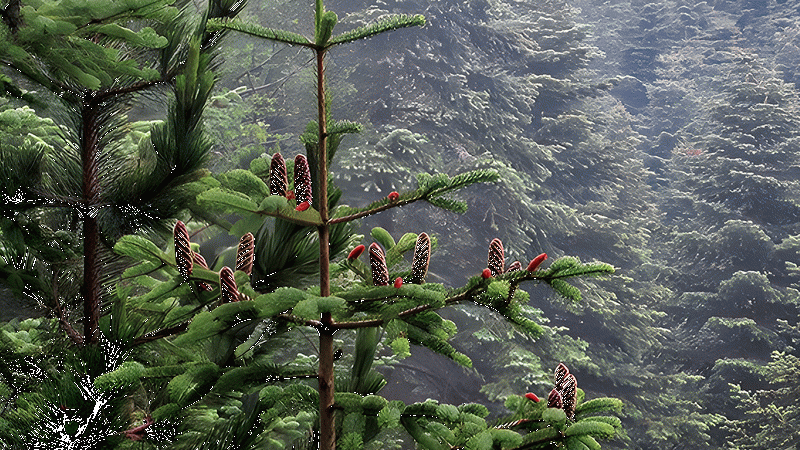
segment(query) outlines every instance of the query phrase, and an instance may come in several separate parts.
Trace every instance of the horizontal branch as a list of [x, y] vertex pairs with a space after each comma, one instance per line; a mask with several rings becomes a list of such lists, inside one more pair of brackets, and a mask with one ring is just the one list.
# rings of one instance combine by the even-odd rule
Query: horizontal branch
[[380, 212], [390, 209], [390, 208], [402, 206], [415, 202], [419, 200], [423, 200], [427, 197], [424, 194], [419, 196], [387, 203], [368, 209], [344, 216], [334, 218], [330, 219], [329, 223], [334, 224], [347, 222], [359, 219]]
[[145, 334], [134, 339], [132, 343], [134, 346], [139, 345], [156, 340], [174, 335], [185, 331], [188, 327], [190, 321], [187, 321], [174, 326], [153, 331]]

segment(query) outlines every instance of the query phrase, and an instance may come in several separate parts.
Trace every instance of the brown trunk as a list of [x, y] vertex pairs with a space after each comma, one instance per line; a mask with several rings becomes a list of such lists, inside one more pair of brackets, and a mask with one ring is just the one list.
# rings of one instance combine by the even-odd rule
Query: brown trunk
[[[334, 450], [336, 445], [334, 397], [335, 388], [334, 390], [333, 329], [320, 329], [320, 346], [319, 375], [320, 415], [320, 450]], [[322, 317], [322, 322], [327, 325], [331, 323], [331, 313], [325, 313]]]
[[[319, 202], [318, 207], [322, 222], [318, 229], [318, 234], [320, 246], [320, 296], [330, 296], [329, 257], [329, 232], [327, 194], [327, 133], [325, 87], [324, 70], [324, 50], [318, 49], [316, 53], [317, 65], [318, 128], [319, 132], [318, 147], [318, 170]], [[333, 337], [332, 318], [330, 313], [324, 313], [321, 320], [325, 327], [319, 330], [320, 336], [319, 388], [320, 402], [320, 450], [334, 450], [336, 445], [334, 398], [335, 388], [334, 384]]]
[[98, 167], [97, 154], [98, 148], [98, 116], [97, 105], [90, 100], [83, 102], [81, 114], [82, 125], [81, 145], [83, 178], [82, 183], [82, 211], [84, 250], [84, 276], [82, 290], [84, 309], [84, 344], [96, 344], [99, 338], [100, 293], [99, 228], [97, 220], [97, 210], [99, 198]]

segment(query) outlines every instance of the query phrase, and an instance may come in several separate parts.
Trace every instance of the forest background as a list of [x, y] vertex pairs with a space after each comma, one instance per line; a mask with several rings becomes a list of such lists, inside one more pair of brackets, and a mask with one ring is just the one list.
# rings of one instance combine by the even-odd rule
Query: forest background
[[[391, 370], [384, 395], [414, 402], [430, 397], [457, 404], [481, 396], [498, 405], [506, 394], [547, 390], [551, 368], [563, 361], [579, 377], [587, 396], [611, 396], [623, 399], [626, 438], [606, 446], [636, 449], [796, 448], [800, 383], [798, 310], [800, 273], [800, 166], [800, 96], [800, 1], [557, 1], [468, 0], [363, 2], [330, 0], [326, 6], [339, 13], [341, 26], [359, 26], [387, 13], [425, 14], [426, 27], [361, 42], [331, 57], [334, 115], [360, 121], [367, 129], [342, 143], [351, 149], [333, 169], [349, 202], [366, 203], [384, 193], [408, 187], [398, 182], [432, 169], [452, 174], [471, 168], [492, 167], [502, 174], [500, 183], [478, 186], [461, 195], [471, 209], [462, 217], [434, 209], [394, 209], [390, 214], [364, 221], [364, 231], [376, 225], [389, 230], [424, 229], [441, 238], [430, 278], [456, 285], [476, 269], [468, 262], [484, 257], [489, 240], [502, 237], [510, 259], [540, 252], [606, 261], [618, 268], [617, 276], [586, 283], [584, 302], [569, 305], [543, 290], [531, 290], [532, 304], [550, 319], [545, 337], [533, 343], [486, 311], [465, 307], [450, 313], [461, 329], [453, 344], [460, 350], [474, 355], [475, 373], [421, 352]], [[297, 50], [236, 36], [225, 42], [223, 74], [206, 123], [215, 138], [212, 172], [247, 166], [250, 160], [277, 147], [290, 156], [302, 150], [297, 138], [314, 100], [307, 92], [311, 66]], [[244, 14], [260, 22], [302, 31], [305, 24], [293, 21], [308, 9], [302, 2], [251, 2]], [[207, 248], [232, 244], [210, 240]]]

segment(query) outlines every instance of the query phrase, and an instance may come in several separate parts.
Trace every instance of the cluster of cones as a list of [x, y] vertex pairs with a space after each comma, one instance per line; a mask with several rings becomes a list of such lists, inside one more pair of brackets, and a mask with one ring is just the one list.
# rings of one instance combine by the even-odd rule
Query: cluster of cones
[[[427, 273], [430, 257], [430, 237], [425, 233], [421, 233], [418, 237], [415, 247], [411, 272], [405, 280], [400, 277], [394, 280], [394, 286], [398, 288], [404, 283], [422, 284]], [[490, 243], [486, 268], [482, 272], [482, 278], [491, 278], [509, 272], [521, 270], [522, 266], [519, 261], [515, 261], [506, 267], [504, 249], [501, 239], [494, 238]], [[388, 285], [390, 281], [383, 248], [378, 243], [372, 243], [369, 248], [370, 263], [372, 272], [372, 278], [374, 286], [383, 286]], [[529, 272], [535, 272], [547, 258], [547, 253], [541, 253], [532, 260], [525, 269]], [[348, 260], [356, 260], [367, 248], [363, 245], [359, 245], [349, 253]], [[397, 197], [395, 191], [389, 195], [390, 201], [396, 201]]]
[[285, 197], [290, 200], [295, 199], [297, 203], [296, 210], [301, 211], [307, 210], [312, 205], [312, 196], [310, 168], [306, 157], [299, 153], [294, 160], [294, 191], [288, 190], [288, 180], [286, 164], [284, 159], [280, 153], [276, 152], [272, 157], [270, 167], [270, 178], [269, 189], [271, 195], [277, 195]]
[[[400, 288], [404, 282], [414, 284], [422, 284], [427, 273], [430, 260], [431, 243], [428, 235], [424, 232], [419, 234], [416, 241], [410, 274], [404, 279], [398, 276], [394, 281], [394, 288]], [[384, 286], [389, 285], [390, 279], [384, 251], [382, 247], [376, 243], [372, 243], [369, 248], [369, 254], [373, 285], [378, 286]], [[359, 245], [352, 250], [348, 256], [348, 260], [355, 260], [363, 253], [366, 248], [364, 245]]]
[[[548, 395], [547, 403], [547, 407], [561, 409], [565, 412], [567, 418], [574, 421], [577, 398], [577, 382], [575, 376], [569, 373], [568, 368], [561, 362], [555, 370], [554, 377], [554, 387]], [[529, 419], [520, 419], [515, 421], [496, 426], [495, 428], [504, 429], [509, 429], [532, 421]], [[525, 398], [538, 403], [540, 400], [536, 394], [530, 392], [525, 394]]]
[[577, 399], [577, 382], [575, 376], [569, 372], [568, 368], [561, 362], [555, 370], [554, 379], [555, 385], [548, 396], [548, 408], [558, 408], [563, 409], [569, 419], [574, 421], [575, 415], [575, 411]]
[[[233, 302], [250, 299], [245, 295], [239, 292], [234, 277], [234, 271], [242, 271], [249, 276], [252, 272], [254, 259], [254, 238], [252, 233], [246, 233], [240, 240], [237, 251], [236, 264], [234, 270], [226, 266], [219, 271], [220, 293], [220, 299], [222, 303]], [[195, 264], [205, 269], [209, 269], [207, 262], [199, 253], [192, 250], [188, 232], [183, 222], [177, 221], [173, 231], [174, 236], [175, 252], [177, 269], [185, 282], [189, 282]], [[212, 291], [213, 287], [204, 281], [200, 281], [197, 286], [201, 291]]]
[[[523, 265], [518, 261], [514, 261], [505, 268], [505, 258], [504, 249], [501, 239], [495, 238], [490, 242], [487, 261], [487, 268], [484, 269], [481, 274], [483, 278], [491, 278], [509, 272], [521, 270]], [[537, 270], [543, 261], [547, 259], [547, 253], [542, 253], [531, 260], [526, 269], [529, 273]]]

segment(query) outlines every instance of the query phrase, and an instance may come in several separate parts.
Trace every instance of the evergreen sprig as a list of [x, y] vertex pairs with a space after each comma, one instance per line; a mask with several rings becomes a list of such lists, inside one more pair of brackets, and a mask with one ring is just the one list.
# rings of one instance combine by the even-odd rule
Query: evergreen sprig
[[260, 38], [284, 43], [290, 45], [297, 45], [309, 47], [314, 45], [306, 37], [296, 33], [262, 26], [257, 24], [249, 23], [237, 18], [231, 19], [226, 18], [222, 19], [210, 19], [207, 26], [209, 31], [230, 30]]
[[386, 32], [403, 28], [415, 26], [423, 26], [426, 22], [425, 17], [421, 15], [408, 15], [401, 14], [397, 15], [390, 15], [379, 19], [376, 23], [356, 28], [352, 30], [336, 36], [327, 41], [329, 46], [337, 45], [367, 38]]
[[418, 176], [418, 188], [414, 191], [403, 193], [398, 193], [397, 197], [391, 199], [387, 197], [360, 208], [341, 207], [336, 210], [331, 223], [338, 223], [350, 221], [365, 217], [390, 208], [409, 204], [423, 199], [434, 205], [454, 212], [461, 213], [465, 212], [467, 207], [466, 203], [448, 198], [443, 195], [476, 183], [494, 182], [499, 180], [499, 173], [491, 169], [478, 169], [450, 177], [445, 174], [432, 175], [428, 174], [422, 174]]

